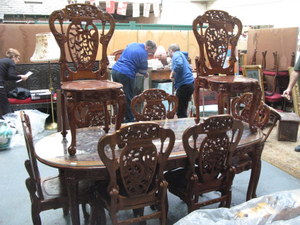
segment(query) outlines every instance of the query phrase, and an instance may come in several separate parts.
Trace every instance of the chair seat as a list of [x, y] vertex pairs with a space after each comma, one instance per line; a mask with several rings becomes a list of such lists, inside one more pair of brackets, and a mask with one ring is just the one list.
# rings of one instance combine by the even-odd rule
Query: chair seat
[[[63, 178], [59, 176], [54, 176], [56, 177], [52, 177], [46, 178], [41, 180], [42, 189], [44, 197], [44, 199], [51, 199], [64, 196], [67, 197], [66, 194], [65, 185], [63, 185]], [[89, 194], [91, 194], [94, 186], [94, 182], [90, 181], [80, 181], [78, 187], [78, 192], [79, 196], [86, 196]]]
[[275, 75], [280, 76], [288, 76], [288, 74], [289, 76], [288, 71], [281, 71], [275, 72], [277, 71], [273, 71], [269, 70], [271, 71], [265, 70], [263, 72], [264, 75], [275, 76]]
[[281, 94], [279, 93], [275, 93], [272, 95], [271, 96], [267, 95], [267, 92], [264, 93], [266, 93], [265, 97], [265, 101], [268, 102], [277, 102], [282, 100], [283, 98]]
[[62, 90], [75, 91], [98, 91], [110, 89], [119, 89], [123, 87], [123, 85], [119, 83], [108, 80], [77, 80], [75, 81], [68, 81], [62, 82], [61, 88]]

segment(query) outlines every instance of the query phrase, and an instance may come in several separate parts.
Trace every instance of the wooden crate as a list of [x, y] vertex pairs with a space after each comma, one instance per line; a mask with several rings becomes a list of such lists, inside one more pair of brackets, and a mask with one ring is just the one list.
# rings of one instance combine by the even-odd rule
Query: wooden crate
[[300, 121], [300, 117], [295, 113], [280, 113], [281, 117], [281, 120], [279, 121], [278, 132], [278, 141], [288, 141], [295, 142], [297, 141], [298, 131], [298, 126]]

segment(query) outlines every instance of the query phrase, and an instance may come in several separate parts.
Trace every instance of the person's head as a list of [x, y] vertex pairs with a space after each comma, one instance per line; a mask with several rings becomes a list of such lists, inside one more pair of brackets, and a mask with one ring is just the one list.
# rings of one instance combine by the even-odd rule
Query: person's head
[[11, 59], [16, 63], [20, 61], [20, 54], [18, 50], [11, 48], [9, 48], [6, 52], [6, 56]]
[[155, 42], [151, 40], [147, 40], [149, 41], [146, 41], [145, 46], [146, 51], [149, 53], [154, 55], [155, 52], [157, 48], [157, 46]]
[[168, 49], [168, 54], [171, 58], [172, 57], [174, 52], [179, 51], [180, 51], [180, 48], [178, 44], [171, 44]]

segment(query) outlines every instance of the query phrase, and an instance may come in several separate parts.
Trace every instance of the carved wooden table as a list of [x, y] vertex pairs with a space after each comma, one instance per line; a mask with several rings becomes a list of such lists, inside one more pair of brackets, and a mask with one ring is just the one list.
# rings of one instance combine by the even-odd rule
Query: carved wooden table
[[[218, 113], [223, 115], [225, 107], [227, 109], [226, 113], [230, 114], [230, 95], [232, 94], [249, 92], [253, 92], [253, 99], [250, 111], [250, 116], [249, 123], [251, 131], [256, 131], [255, 125], [253, 127], [255, 116], [255, 112], [258, 106], [261, 99], [261, 89], [259, 84], [257, 80], [252, 78], [241, 76], [227, 75], [229, 76], [200, 76], [195, 79], [195, 82], [197, 82], [197, 85], [203, 88], [218, 92]], [[199, 89], [195, 89], [195, 102], [198, 103], [199, 101]], [[198, 123], [200, 116], [199, 107], [196, 107], [196, 123]]]
[[[115, 127], [116, 129], [120, 128], [125, 112], [125, 96], [122, 87], [124, 86], [119, 83], [106, 80], [81, 80], [79, 81], [63, 82], [61, 88], [64, 94], [65, 98], [69, 124], [71, 133], [71, 143], [68, 149], [69, 155], [75, 155], [76, 151], [76, 132], [77, 128], [76, 124], [81, 121], [75, 116], [76, 110], [80, 105], [82, 101], [88, 104], [93, 104], [98, 103], [103, 105], [103, 109], [104, 131], [107, 133], [109, 130], [110, 120], [111, 122], [110, 116], [107, 110], [107, 106], [112, 104], [112, 102], [117, 103], [118, 109]], [[91, 120], [101, 120], [100, 115], [96, 113], [95, 115], [89, 115]], [[91, 114], [91, 112], [87, 112]]]
[[[38, 141], [35, 146], [38, 160], [46, 165], [63, 170], [66, 181], [66, 185], [69, 198], [72, 222], [73, 225], [80, 225], [79, 210], [77, 195], [78, 189], [77, 185], [79, 180], [87, 179], [100, 180], [109, 178], [107, 172], [97, 153], [97, 144], [100, 137], [106, 133], [103, 129], [92, 127], [94, 128], [86, 128], [78, 129], [76, 134], [77, 138], [77, 152], [75, 156], [69, 156], [67, 146], [71, 139], [70, 134], [67, 134], [66, 138], [63, 139], [60, 133], [55, 133], [45, 137]], [[243, 136], [234, 155], [235, 159], [247, 152], [251, 152], [250, 157], [252, 157], [253, 165], [247, 193], [247, 200], [248, 200], [256, 196], [255, 193], [256, 187], [259, 179], [261, 163], [260, 160], [263, 146], [261, 145], [262, 135], [261, 130], [259, 130], [255, 133], [250, 132], [248, 125], [245, 124]], [[187, 158], [182, 146], [182, 135], [185, 129], [195, 124], [194, 118], [185, 118], [181, 119], [173, 119], [157, 121], [163, 128], [171, 128], [175, 133], [176, 139], [174, 147], [168, 161], [166, 168], [168, 170], [187, 165]], [[109, 133], [114, 131], [109, 130]]]

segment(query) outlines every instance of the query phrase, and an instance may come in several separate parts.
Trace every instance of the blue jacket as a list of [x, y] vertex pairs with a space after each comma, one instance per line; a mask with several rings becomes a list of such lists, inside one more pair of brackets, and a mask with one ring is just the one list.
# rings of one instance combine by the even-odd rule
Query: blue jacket
[[175, 72], [174, 77], [174, 85], [175, 89], [177, 89], [181, 86], [186, 84], [190, 84], [194, 82], [194, 79], [190, 65], [187, 60], [188, 56], [188, 54], [187, 52], [175, 51], [172, 58], [172, 70]]
[[148, 53], [145, 48], [145, 44], [135, 43], [130, 43], [125, 49], [118, 60], [114, 65], [112, 69], [121, 73], [127, 76], [132, 79], [135, 79], [136, 73], [140, 73], [145, 75], [147, 73], [148, 65]]

